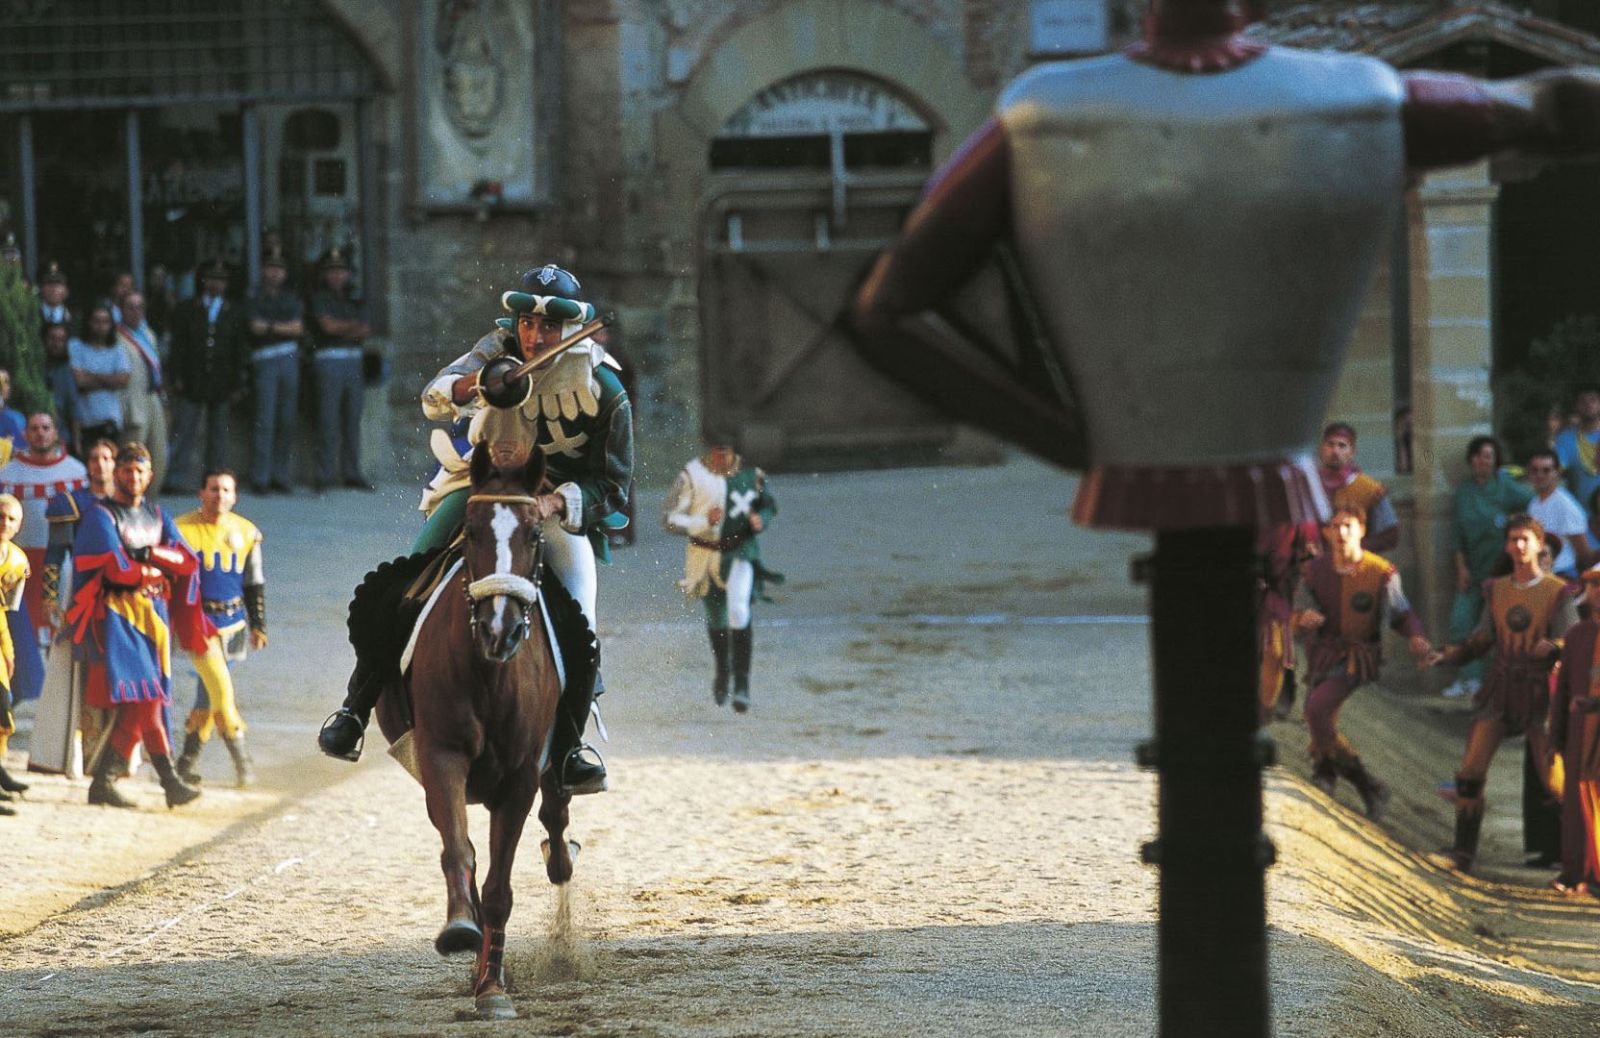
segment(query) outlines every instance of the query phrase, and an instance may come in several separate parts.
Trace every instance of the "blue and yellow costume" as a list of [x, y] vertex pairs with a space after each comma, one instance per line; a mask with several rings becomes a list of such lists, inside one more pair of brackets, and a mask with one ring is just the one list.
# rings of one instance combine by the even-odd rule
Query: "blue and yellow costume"
[[199, 677], [195, 702], [187, 720], [184, 746], [178, 762], [179, 774], [192, 783], [199, 778], [195, 770], [202, 747], [218, 729], [235, 760], [240, 787], [253, 782], [253, 766], [241, 742], [247, 727], [239, 711], [229, 667], [247, 655], [250, 630], [265, 636], [265, 593], [261, 551], [262, 535], [254, 523], [232, 512], [220, 513], [213, 523], [198, 510], [180, 516], [175, 525], [199, 558], [202, 608], [220, 633], [193, 662]]

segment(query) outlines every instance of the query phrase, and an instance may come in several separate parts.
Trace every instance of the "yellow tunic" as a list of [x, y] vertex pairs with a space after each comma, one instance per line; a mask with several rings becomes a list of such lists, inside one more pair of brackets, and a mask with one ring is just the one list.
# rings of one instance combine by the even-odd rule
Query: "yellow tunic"
[[[24, 585], [31, 572], [25, 552], [11, 541], [0, 545], [0, 601], [7, 611], [14, 611], [21, 606]], [[9, 689], [11, 675], [14, 668], [15, 651], [7, 623], [0, 623], [0, 665], [0, 679]]]

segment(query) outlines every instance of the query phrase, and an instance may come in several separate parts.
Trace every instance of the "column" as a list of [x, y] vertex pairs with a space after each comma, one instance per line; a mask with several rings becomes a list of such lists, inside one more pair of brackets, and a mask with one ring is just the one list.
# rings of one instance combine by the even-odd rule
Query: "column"
[[144, 245], [141, 142], [138, 109], [129, 109], [125, 116], [125, 131], [127, 174], [128, 233], [129, 245], [129, 270], [133, 275], [136, 285], [143, 291], [145, 281], [144, 270]]
[[1431, 175], [1408, 199], [1407, 210], [1412, 268], [1410, 281], [1415, 522], [1415, 538], [1420, 585], [1411, 593], [1432, 638], [1443, 639], [1455, 588], [1451, 513], [1452, 489], [1466, 474], [1465, 447], [1473, 436], [1492, 432], [1491, 223], [1498, 191], [1485, 163]]
[[246, 104], [241, 107], [243, 186], [245, 213], [245, 233], [244, 258], [246, 266], [246, 291], [255, 291], [260, 282], [261, 248], [262, 237], [259, 109], [255, 104]]

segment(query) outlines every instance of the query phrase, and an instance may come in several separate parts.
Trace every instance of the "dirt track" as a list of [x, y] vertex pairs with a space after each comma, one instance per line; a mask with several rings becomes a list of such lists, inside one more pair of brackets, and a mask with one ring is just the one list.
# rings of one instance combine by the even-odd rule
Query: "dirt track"
[[[510, 948], [520, 1022], [485, 1026], [470, 1019], [466, 960], [438, 960], [430, 948], [443, 906], [437, 842], [412, 781], [376, 752], [355, 769], [307, 756], [310, 734], [334, 701], [346, 656], [334, 625], [358, 567], [401, 539], [409, 517], [372, 529], [337, 560], [314, 547], [373, 512], [371, 497], [330, 496], [318, 524], [295, 531], [275, 501], [248, 512], [267, 528], [273, 596], [299, 591], [307, 616], [278, 605], [274, 646], [240, 674], [269, 783], [247, 795], [217, 788], [185, 812], [116, 813], [77, 805], [83, 788], [45, 779], [28, 796], [0, 891], [0, 1035], [437, 1034], [494, 1026], [496, 1033], [597, 1035], [1137, 1035], [1154, 1031], [1154, 873], [1137, 864], [1137, 845], [1153, 833], [1153, 780], [1130, 764], [1131, 746], [1147, 732], [1149, 696], [1139, 592], [1122, 578], [1138, 539], [1093, 537], [1065, 526], [1068, 482], [1021, 462], [1000, 470], [879, 474], [779, 481], [783, 512], [768, 555], [792, 576], [781, 607], [759, 612], [757, 711], [742, 719], [713, 709], [704, 690], [703, 634], [671, 588], [677, 546], [650, 530], [603, 579], [614, 791], [575, 802], [573, 835], [585, 845], [565, 900], [543, 882], [534, 829], [524, 843]], [[1268, 811], [1281, 862], [1269, 875], [1276, 1031], [1288, 1035], [1592, 1035], [1600, 1032], [1600, 973], [1590, 951], [1600, 904], [1570, 905], [1536, 889], [1547, 875], [1517, 868], [1514, 746], [1496, 767], [1485, 879], [1460, 880], [1405, 846], [1433, 847], [1447, 823], [1431, 786], [1451, 769], [1460, 740], [1419, 701], [1367, 691], [1351, 705], [1352, 737], [1397, 789], [1392, 836], [1303, 785], [1294, 756], [1304, 730], [1280, 725], [1288, 763], [1270, 775]], [[952, 520], [947, 500], [990, 501], [1004, 491], [1028, 516], [1003, 543], [989, 544], [979, 519]], [[219, 752], [206, 766], [214, 786], [225, 774]], [[485, 817], [474, 815], [479, 852], [487, 848]]]

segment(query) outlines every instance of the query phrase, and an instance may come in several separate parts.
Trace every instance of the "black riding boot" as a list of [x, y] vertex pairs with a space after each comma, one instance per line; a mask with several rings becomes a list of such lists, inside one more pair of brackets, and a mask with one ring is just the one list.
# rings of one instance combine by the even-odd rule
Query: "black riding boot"
[[607, 775], [605, 765], [599, 753], [582, 741], [594, 696], [594, 671], [586, 675], [582, 673], [573, 674], [558, 706], [551, 747], [551, 766], [557, 770], [561, 792], [569, 796], [599, 793], [607, 790]]
[[730, 631], [725, 628], [707, 628], [714, 660], [713, 697], [716, 705], [722, 705], [727, 701], [729, 688], [730, 660]]
[[732, 706], [735, 712], [745, 713], [751, 705], [749, 682], [749, 675], [752, 653], [752, 628], [746, 627], [729, 631], [733, 680]]
[[188, 784], [198, 786], [203, 780], [198, 772], [198, 763], [204, 745], [198, 732], [191, 731], [186, 733], [180, 753], [175, 763], [177, 774]]
[[4, 767], [0, 764], [0, 790], [9, 793], [19, 793], [24, 792], [29, 788], [28, 784], [19, 781], [9, 774]]
[[1284, 671], [1280, 694], [1274, 706], [1273, 713], [1274, 718], [1278, 720], [1286, 720], [1290, 718], [1296, 698], [1296, 672], [1291, 668]]
[[1338, 766], [1332, 757], [1321, 757], [1314, 760], [1311, 781], [1314, 786], [1330, 796], [1334, 795], [1339, 775]]
[[167, 806], [171, 808], [189, 803], [201, 796], [201, 790], [184, 782], [177, 774], [170, 756], [151, 754], [150, 761], [157, 774], [164, 792]]
[[236, 774], [236, 788], [247, 788], [255, 784], [256, 778], [252, 757], [244, 744], [242, 734], [230, 738], [224, 734], [223, 739], [233, 761]]
[[1454, 843], [1449, 853], [1456, 868], [1463, 872], [1469, 872], [1472, 868], [1478, 847], [1486, 805], [1481, 798], [1484, 790], [1484, 780], [1465, 779], [1458, 776], [1456, 781], [1457, 801]]
[[356, 665], [348, 684], [348, 693], [341, 707], [326, 720], [318, 736], [318, 748], [328, 756], [354, 762], [360, 759], [365, 728], [382, 689], [381, 677], [378, 671], [358, 658]]
[[127, 762], [108, 745], [103, 750], [96, 764], [88, 794], [88, 804], [132, 809], [136, 806], [133, 802], [123, 797], [113, 784], [113, 775], [120, 766], [125, 767]]
[[1368, 771], [1358, 757], [1351, 757], [1340, 764], [1340, 774], [1353, 784], [1363, 801], [1365, 814], [1371, 820], [1378, 822], [1390, 797], [1390, 791], [1387, 785], [1379, 780]]

